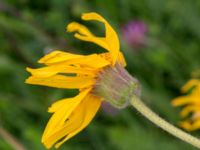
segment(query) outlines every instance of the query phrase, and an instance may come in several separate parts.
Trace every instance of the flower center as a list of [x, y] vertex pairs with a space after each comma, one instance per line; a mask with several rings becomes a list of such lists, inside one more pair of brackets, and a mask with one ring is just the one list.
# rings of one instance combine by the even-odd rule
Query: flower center
[[117, 63], [114, 67], [110, 66], [105, 68], [99, 73], [96, 84], [95, 85], [93, 91], [95, 95], [103, 97], [105, 101], [109, 102], [109, 103], [115, 107], [120, 108], [124, 108], [129, 105], [129, 101], [132, 96], [134, 95], [139, 97], [140, 95], [140, 85], [137, 79], [132, 77], [124, 68], [121, 64]]

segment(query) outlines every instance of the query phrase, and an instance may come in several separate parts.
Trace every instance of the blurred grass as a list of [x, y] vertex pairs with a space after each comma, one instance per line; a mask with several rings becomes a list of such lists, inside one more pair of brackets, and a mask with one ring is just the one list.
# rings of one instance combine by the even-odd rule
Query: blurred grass
[[[196, 0], [181, 0], [170, 0], [166, 1], [156, 0], [128, 0], [124, 1], [120, 0], [115, 1], [111, 0], [104, 1], [100, 0], [95, 0], [91, 1], [87, 0], [24, 0], [0, 0], [0, 95], [0, 126], [6, 130], [22, 144], [27, 149], [33, 149], [42, 150], [44, 148], [40, 142], [41, 135], [47, 121], [50, 116], [46, 111], [53, 101], [64, 97], [73, 96], [75, 91], [69, 91], [29, 85], [24, 84], [24, 80], [29, 76], [24, 67], [37, 67], [36, 61], [50, 49], [59, 49], [79, 53], [85, 53], [100, 52], [102, 49], [92, 44], [78, 41], [74, 39], [71, 35], [65, 33], [65, 25], [73, 20], [80, 21], [80, 14], [84, 12], [95, 11], [103, 15], [115, 28], [119, 34], [122, 42], [121, 32], [120, 30], [123, 24], [131, 20], [142, 20], [147, 24], [149, 29], [148, 39], [148, 46], [144, 47], [137, 51], [121, 42], [121, 48], [124, 53], [128, 64], [127, 68], [129, 72], [137, 77], [141, 82], [143, 86], [143, 98], [146, 103], [161, 116], [167, 120], [175, 124], [180, 120], [177, 109], [171, 107], [170, 100], [179, 94], [179, 89], [191, 76], [191, 72], [200, 68], [200, 44], [200, 1]], [[134, 110], [130, 108], [120, 111], [117, 116], [112, 117], [101, 110], [95, 119], [88, 128], [75, 137], [64, 144], [60, 149], [87, 150], [108, 150], [112, 149], [121, 150], [155, 150], [159, 149], [168, 150], [194, 150], [196, 149], [167, 134], [150, 123]], [[9, 150], [14, 149], [4, 139], [0, 137], [0, 149], [5, 150]], [[103, 27], [98, 25], [88, 24], [98, 34], [102, 34]], [[198, 132], [192, 134], [198, 135]]]

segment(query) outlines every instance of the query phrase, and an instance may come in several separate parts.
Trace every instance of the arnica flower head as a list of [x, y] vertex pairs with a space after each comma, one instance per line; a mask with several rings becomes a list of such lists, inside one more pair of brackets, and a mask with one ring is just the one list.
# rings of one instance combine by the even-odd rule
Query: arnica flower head
[[131, 20], [133, 21], [130, 21], [123, 26], [122, 27], [122, 34], [124, 39], [128, 44], [134, 48], [139, 48], [145, 46], [147, 36], [148, 28], [146, 24], [142, 21], [138, 20], [139, 21], [135, 20]]
[[169, 133], [194, 146], [200, 148], [200, 140], [178, 129], [160, 117], [144, 104], [140, 99], [140, 85], [137, 80], [130, 75], [124, 68], [126, 65], [123, 55], [120, 51], [119, 41], [116, 33], [106, 20], [103, 17], [96, 13], [87, 13], [82, 15], [82, 19], [86, 21], [91, 20], [102, 22], [105, 26], [105, 37], [98, 37], [91, 33], [89, 29], [85, 26], [76, 22], [70, 23], [67, 27], [67, 32], [76, 32], [74, 36], [78, 39], [96, 44], [107, 50], [107, 52], [99, 54], [81, 55], [64, 52], [56, 50], [48, 54], [39, 60], [38, 62], [45, 65], [44, 67], [37, 69], [26, 68], [32, 75], [26, 81], [26, 83], [66, 89], [79, 89], [79, 93], [76, 97], [62, 99], [54, 103], [48, 110], [52, 115], [46, 127], [42, 137], [42, 142], [48, 149], [52, 147], [59, 148], [62, 144], [85, 128], [91, 121], [100, 107], [102, 101], [106, 101], [116, 108], [124, 108], [129, 105], [131, 105], [152, 122]]
[[58, 147], [85, 128], [93, 118], [101, 105], [102, 101], [106, 101], [118, 108], [123, 108], [129, 105], [129, 100], [132, 95], [139, 95], [139, 85], [136, 79], [129, 75], [127, 71], [124, 68], [126, 64], [123, 55], [120, 51], [120, 47], [118, 37], [116, 33], [107, 21], [101, 15], [91, 12], [93, 13], [86, 13], [82, 15], [82, 20], [88, 21], [92, 20], [100, 22], [105, 25], [105, 37], [97, 37], [85, 26], [76, 22], [70, 23], [66, 28], [68, 32], [75, 32], [74, 36], [80, 40], [94, 43], [107, 50], [109, 52], [98, 54], [82, 55], [69, 53], [56, 50], [48, 54], [39, 60], [38, 62], [45, 65], [43, 68], [35, 69], [27, 68], [27, 71], [31, 73], [31, 76], [26, 81], [26, 83], [66, 89], [79, 89], [79, 93], [76, 97], [62, 99], [54, 103], [47, 111], [53, 114], [46, 127], [42, 137], [42, 142], [46, 148], [50, 148], [53, 146]]
[[180, 113], [181, 117], [186, 118], [184, 121], [180, 122], [180, 126], [186, 130], [189, 131], [200, 129], [200, 80], [198, 79], [192, 79], [186, 83], [182, 88], [182, 92], [186, 94], [184, 96], [180, 96], [174, 99], [173, 98], [172, 105], [175, 106], [183, 106], [183, 108], [181, 112]]

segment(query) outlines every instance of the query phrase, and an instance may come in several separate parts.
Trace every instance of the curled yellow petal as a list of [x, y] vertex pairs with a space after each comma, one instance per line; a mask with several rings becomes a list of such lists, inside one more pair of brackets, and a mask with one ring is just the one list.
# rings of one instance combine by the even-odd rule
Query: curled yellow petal
[[109, 50], [109, 46], [105, 40], [105, 38], [92, 36], [88, 37], [90, 36], [84, 36], [80, 34], [76, 33], [74, 36], [78, 39], [81, 40], [94, 43], [108, 50]]
[[68, 25], [66, 28], [67, 32], [76, 32], [76, 31], [80, 33], [81, 35], [88, 36], [94, 36], [89, 30], [87, 27], [76, 22], [72, 22], [69, 24]]
[[67, 32], [79, 32], [74, 35], [77, 39], [79, 39], [85, 41], [94, 43], [106, 49], [106, 50], [110, 50], [109, 49], [108, 43], [104, 40], [106, 39], [102, 37], [97, 37], [90, 32], [87, 27], [78, 23], [74, 22], [70, 23], [67, 27]]
[[82, 15], [82, 19], [85, 20], [95, 20], [104, 23], [106, 32], [105, 33], [105, 37], [97, 37], [92, 34], [88, 29], [88, 28], [80, 24], [74, 22], [70, 23], [67, 27], [67, 31], [70, 32], [75, 32], [73, 31], [79, 32], [75, 34], [75, 37], [81, 40], [85, 41], [92, 42], [104, 48], [110, 52], [112, 57], [112, 64], [114, 65], [116, 62], [119, 56], [119, 41], [118, 37], [116, 33], [110, 25], [103, 17], [96, 13], [86, 13]]
[[113, 61], [113, 63], [114, 65], [117, 60], [119, 53], [119, 40], [117, 35], [115, 31], [110, 25], [103, 17], [96, 13], [92, 12], [93, 13], [86, 13], [82, 15], [82, 19], [85, 20], [94, 20], [99, 21], [105, 24], [105, 28], [106, 32], [105, 39], [109, 46], [108, 52], [109, 51], [111, 53]]
[[105, 38], [97, 37], [91, 33], [87, 27], [78, 23], [74, 22], [73, 22], [69, 24], [68, 25], [66, 29], [67, 29], [67, 32], [79, 32], [74, 35], [74, 36], [79, 39], [85, 41], [94, 43], [108, 50], [109, 50], [109, 47], [107, 42], [106, 44]]

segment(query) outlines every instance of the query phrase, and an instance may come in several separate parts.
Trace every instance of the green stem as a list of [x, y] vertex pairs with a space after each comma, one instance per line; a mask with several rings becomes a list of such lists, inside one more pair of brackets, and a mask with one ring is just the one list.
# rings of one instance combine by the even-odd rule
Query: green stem
[[200, 140], [185, 132], [179, 129], [166, 121], [160, 117], [144, 104], [139, 98], [135, 97], [133, 97], [130, 101], [131, 105], [137, 110], [144, 116], [159, 127], [171, 134], [180, 139], [200, 149]]

